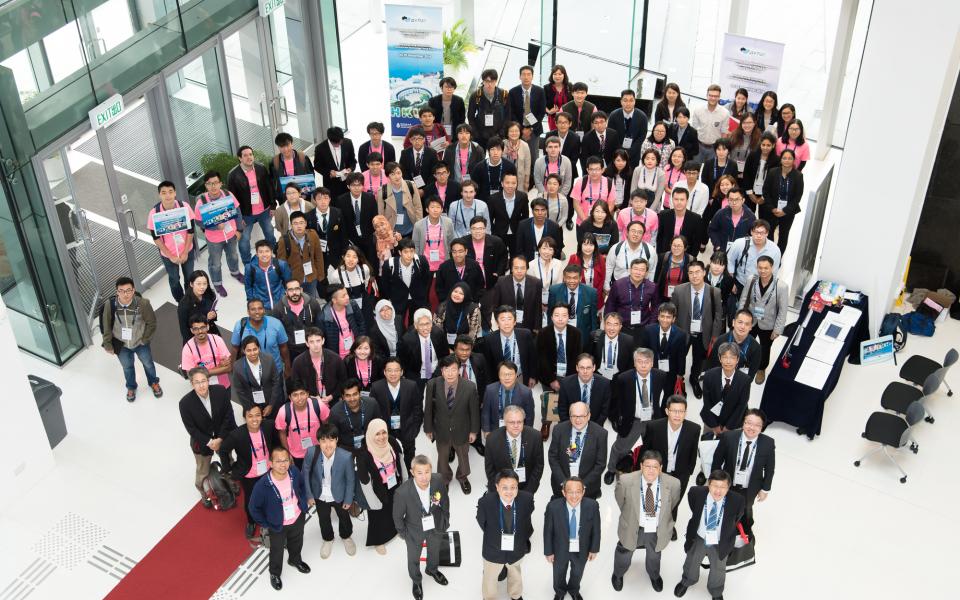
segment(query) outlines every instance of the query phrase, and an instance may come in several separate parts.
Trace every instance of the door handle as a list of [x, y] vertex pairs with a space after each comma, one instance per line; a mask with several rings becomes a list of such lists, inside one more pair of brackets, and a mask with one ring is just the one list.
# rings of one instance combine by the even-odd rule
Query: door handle
[[289, 115], [287, 111], [287, 100], [285, 96], [281, 96], [278, 101], [279, 101], [279, 107], [280, 125], [288, 125]]
[[77, 217], [78, 227], [84, 240], [92, 243], [94, 240], [91, 232], [86, 210], [78, 207], [73, 210]]
[[269, 122], [266, 117], [264, 111], [264, 102], [265, 98], [262, 96], [258, 103], [260, 111], [261, 121], [261, 125], [265, 126], [269, 124]]
[[[134, 213], [131, 208], [127, 208], [123, 210], [127, 223], [128, 241], [133, 242], [137, 240], [137, 226]], [[132, 234], [131, 231], [131, 225], [132, 227]]]

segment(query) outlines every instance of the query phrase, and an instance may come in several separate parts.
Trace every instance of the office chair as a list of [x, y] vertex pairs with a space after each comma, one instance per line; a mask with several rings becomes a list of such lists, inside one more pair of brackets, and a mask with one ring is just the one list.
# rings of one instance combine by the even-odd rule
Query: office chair
[[899, 372], [899, 377], [908, 381], [917, 386], [922, 386], [928, 376], [938, 370], [943, 369], [943, 377], [942, 382], [947, 388], [949, 397], [953, 395], [952, 389], [946, 384], [945, 377], [950, 368], [957, 362], [960, 355], [956, 349], [950, 349], [947, 353], [942, 365], [931, 359], [923, 356], [917, 355], [912, 356], [904, 363]]
[[[899, 449], [905, 447], [913, 439], [910, 431], [913, 425], [923, 420], [924, 409], [919, 401], [914, 401], [907, 409], [905, 420], [899, 416], [884, 412], [873, 412], [867, 422], [862, 437], [879, 445], [878, 446], [854, 462], [854, 466], [859, 467], [863, 459], [876, 453], [882, 451], [887, 458], [901, 473], [900, 483], [906, 483], [907, 475], [889, 452], [888, 448]], [[910, 448], [915, 454], [919, 451], [915, 441]]]
[[925, 411], [925, 420], [930, 423], [934, 423], [934, 418], [926, 406], [926, 402], [939, 388], [941, 384], [941, 375], [939, 370], [930, 374], [924, 382], [922, 389], [899, 381], [891, 382], [885, 389], [881, 397], [881, 407], [887, 411], [891, 411], [899, 415], [906, 415], [908, 409], [913, 402], [920, 402]]

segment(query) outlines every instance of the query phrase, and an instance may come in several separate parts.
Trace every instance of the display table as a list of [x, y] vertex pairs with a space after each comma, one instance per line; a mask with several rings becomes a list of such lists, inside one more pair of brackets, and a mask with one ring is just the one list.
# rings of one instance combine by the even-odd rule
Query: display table
[[[850, 330], [822, 388], [817, 389], [796, 381], [796, 376], [813, 342], [816, 333], [828, 312], [840, 312], [841, 306], [833, 305], [827, 306], [819, 313], [814, 311], [800, 336], [799, 344], [791, 348], [793, 336], [798, 326], [803, 323], [810, 311], [810, 301], [819, 284], [818, 281], [805, 296], [798, 320], [787, 327], [784, 333], [787, 343], [781, 351], [767, 376], [760, 407], [766, 414], [769, 422], [781, 421], [797, 427], [797, 433], [811, 439], [820, 434], [825, 402], [837, 385], [845, 360], [858, 365], [860, 342], [870, 339], [869, 327], [868, 297], [862, 293], [858, 302], [845, 301], [845, 305], [860, 309], [862, 313], [857, 323]], [[783, 359], [788, 350], [792, 350], [788, 367], [784, 367]]]

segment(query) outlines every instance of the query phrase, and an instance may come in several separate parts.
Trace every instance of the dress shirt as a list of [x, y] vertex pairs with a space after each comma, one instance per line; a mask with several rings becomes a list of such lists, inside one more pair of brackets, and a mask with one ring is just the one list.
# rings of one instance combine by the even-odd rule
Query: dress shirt
[[750, 445], [747, 468], [743, 471], [746, 475], [746, 481], [749, 481], [754, 466], [757, 448], [758, 437], [753, 439], [748, 438], [743, 432], [739, 440], [736, 460], [735, 471], [741, 471], [740, 466], [743, 456], [747, 451], [746, 443], [750, 441]]
[[580, 390], [580, 398], [582, 399], [585, 393], [586, 398], [586, 402], [588, 406], [590, 405], [593, 377], [589, 381], [583, 382], [578, 376], [577, 380]]
[[333, 502], [334, 498], [332, 494], [332, 467], [336, 456], [336, 452], [329, 457], [328, 457], [321, 452], [321, 458], [323, 462], [322, 467], [322, 488], [319, 500], [326, 502]]
[[199, 398], [201, 403], [207, 412], [212, 416], [212, 411], [211, 400], [208, 393], [207, 397], [203, 397], [198, 394], [197, 395]]
[[520, 455], [522, 451], [522, 444], [521, 435], [514, 437], [507, 433], [506, 436], [507, 441], [508, 451], [512, 450], [514, 441], [516, 441], [516, 453], [512, 460], [512, 468], [517, 468], [519, 465]]
[[328, 141], [328, 144], [331, 150], [332, 157], [333, 157], [336, 168], [339, 170], [341, 166], [341, 146], [332, 142]]
[[706, 538], [706, 520], [715, 504], [717, 505], [718, 517], [717, 529], [718, 535], [722, 524], [722, 513], [725, 503], [725, 497], [718, 502], [715, 501], [712, 495], [708, 491], [706, 498], [704, 508], [706, 510], [701, 512], [700, 521], [697, 531], [698, 536], [705, 540]]
[[[566, 502], [567, 513], [567, 517], [568, 529], [569, 527], [569, 522], [571, 514], [574, 514], [576, 525], [576, 538], [574, 539], [579, 539], [580, 535], [580, 527], [582, 512], [582, 502], [575, 507]], [[569, 538], [569, 531], [568, 536]]]
[[260, 370], [262, 367], [262, 363], [258, 362], [255, 364], [247, 360], [248, 367], [250, 372], [255, 380], [256, 380], [257, 384], [261, 384], [261, 374]]
[[[618, 337], [612, 338], [605, 335], [604, 338], [604, 344], [602, 354], [602, 362], [601, 367], [605, 367], [608, 365], [612, 365], [615, 369], [617, 366], [617, 361], [619, 348], [618, 347], [619, 342]], [[612, 356], [608, 356], [608, 351], [612, 343]]]
[[431, 499], [430, 500], [429, 487], [429, 483], [426, 489], [422, 489], [415, 483], [413, 483], [419, 497], [424, 512], [429, 512]]
[[401, 259], [400, 264], [400, 274], [401, 278], [404, 283], [408, 288], [411, 286], [412, 278], [412, 272], [414, 263], [412, 262], [408, 265], [404, 265]]
[[[436, 350], [433, 346], [431, 338], [429, 336], [425, 338], [418, 334], [421, 348], [421, 360], [422, 358], [421, 374], [423, 373], [423, 369], [428, 368], [428, 379], [434, 371], [438, 362]], [[430, 364], [426, 365], [427, 349], [428, 345], [430, 349]]]

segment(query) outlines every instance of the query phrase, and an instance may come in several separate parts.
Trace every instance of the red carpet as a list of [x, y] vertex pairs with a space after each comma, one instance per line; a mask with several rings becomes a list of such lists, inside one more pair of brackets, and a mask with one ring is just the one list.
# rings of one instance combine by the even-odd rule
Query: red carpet
[[226, 512], [217, 512], [204, 508], [199, 502], [161, 539], [127, 576], [123, 578], [106, 598], [111, 600], [168, 598], [185, 599], [206, 599], [213, 595], [220, 586], [251, 553], [252, 549], [244, 535], [246, 517], [242, 505], [242, 497], [238, 497], [238, 506]]

